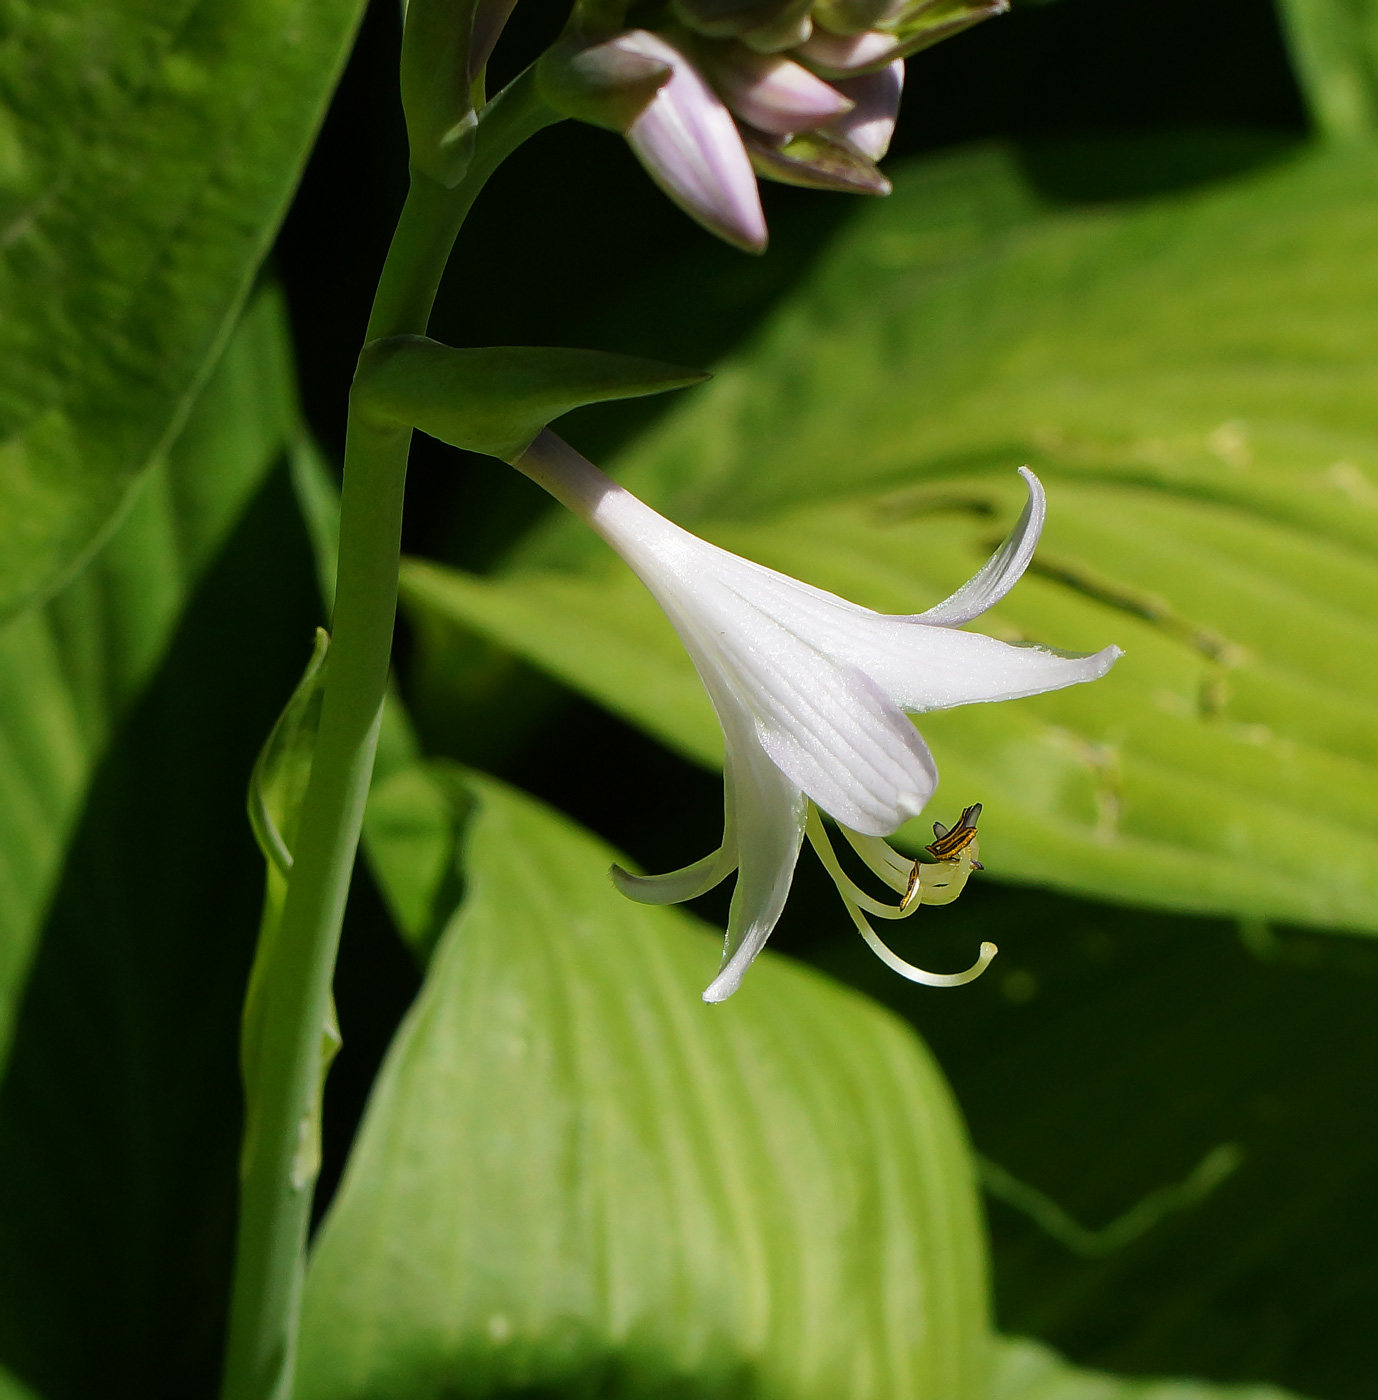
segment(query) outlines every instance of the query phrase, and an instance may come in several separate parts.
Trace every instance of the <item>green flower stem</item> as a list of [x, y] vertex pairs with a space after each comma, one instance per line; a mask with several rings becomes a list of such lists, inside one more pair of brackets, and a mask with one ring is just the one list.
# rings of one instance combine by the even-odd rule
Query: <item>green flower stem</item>
[[[322, 1045], [339, 936], [368, 789], [388, 672], [395, 616], [404, 484], [411, 430], [370, 424], [351, 407], [345, 455], [336, 602], [321, 719], [272, 966], [264, 991], [260, 1127], [252, 1157], [244, 1164], [223, 1400], [288, 1400], [291, 1390], [314, 1178], [313, 1111], [322, 1088]], [[382, 274], [368, 330], [369, 338], [423, 332], [455, 237], [486, 178], [523, 140], [559, 118], [539, 102], [529, 70], [488, 105], [481, 116], [474, 157], [466, 177], [451, 191], [416, 172]]]

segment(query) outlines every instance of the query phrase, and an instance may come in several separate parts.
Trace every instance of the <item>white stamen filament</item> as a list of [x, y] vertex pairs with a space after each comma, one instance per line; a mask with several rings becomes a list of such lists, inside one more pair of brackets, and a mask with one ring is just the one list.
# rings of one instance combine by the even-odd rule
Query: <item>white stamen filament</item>
[[982, 942], [977, 962], [963, 972], [948, 974], [935, 973], [915, 966], [897, 955], [876, 933], [867, 919], [864, 910], [885, 918], [904, 918], [919, 908], [919, 901], [908, 899], [899, 907], [881, 904], [862, 893], [842, 870], [816, 806], [809, 802], [806, 820], [806, 831], [811, 844], [835, 883], [845, 906], [857, 929], [875, 955], [891, 969], [908, 980], [931, 987], [957, 987], [973, 981], [983, 973], [998, 952], [995, 943]]
[[806, 830], [810, 843], [844, 898], [872, 915], [884, 919], [903, 919], [916, 912], [919, 906], [917, 900], [911, 903], [908, 898], [897, 905], [884, 903], [869, 896], [854, 883], [841, 867], [816, 805], [809, 803], [806, 821]]
[[842, 824], [839, 829], [860, 858], [875, 875], [898, 893], [908, 896], [914, 879], [914, 867], [916, 862], [901, 855], [882, 838], [861, 834]]

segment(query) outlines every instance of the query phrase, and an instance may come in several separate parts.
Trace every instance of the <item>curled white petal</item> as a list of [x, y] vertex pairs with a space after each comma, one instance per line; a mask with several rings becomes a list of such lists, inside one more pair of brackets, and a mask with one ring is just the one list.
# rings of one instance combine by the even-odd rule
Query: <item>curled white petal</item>
[[639, 903], [654, 905], [676, 904], [699, 897], [714, 888], [736, 869], [735, 851], [723, 846], [704, 858], [678, 870], [655, 876], [638, 876], [615, 864], [609, 869], [613, 882], [622, 894]]
[[913, 616], [912, 620], [943, 627], [956, 627], [972, 620], [999, 602], [1021, 578], [1032, 559], [1046, 519], [1046, 496], [1038, 477], [1026, 466], [1019, 469], [1028, 489], [1028, 499], [1015, 526], [982, 569], [941, 604]]
[[690, 59], [660, 36], [639, 29], [618, 37], [618, 47], [670, 64], [671, 75], [627, 132], [627, 141], [643, 165], [668, 196], [712, 232], [749, 251], [763, 251], [768, 238], [755, 175], [731, 113], [703, 79]]

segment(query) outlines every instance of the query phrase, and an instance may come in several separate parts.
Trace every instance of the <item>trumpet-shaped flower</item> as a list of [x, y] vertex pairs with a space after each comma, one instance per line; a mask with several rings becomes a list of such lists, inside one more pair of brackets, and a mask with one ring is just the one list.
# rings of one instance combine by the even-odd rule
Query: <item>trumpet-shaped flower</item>
[[[673, 903], [697, 897], [737, 871], [722, 968], [703, 996], [714, 1003], [733, 993], [781, 915], [804, 835], [817, 849], [863, 936], [888, 964], [915, 981], [948, 986], [976, 976], [995, 952], [989, 944], [968, 974], [929, 974], [897, 958], [873, 933], [865, 915], [892, 919], [955, 897], [976, 862], [975, 807], [951, 831], [935, 826], [936, 840], [917, 864], [881, 839], [921, 812], [938, 784], [935, 762], [908, 714], [1042, 693], [1102, 677], [1120, 654], [1115, 646], [1085, 657], [956, 630], [1001, 600], [1028, 567], [1045, 517], [1044, 493], [1032, 471], [1021, 469], [1030, 495], [1016, 526], [985, 566], [947, 600], [915, 616], [884, 616], [725, 551], [671, 523], [620, 487], [547, 429], [515, 464], [588, 523], [638, 575], [678, 632], [712, 701], [725, 738], [725, 832], [720, 849], [681, 870], [653, 878], [613, 870], [622, 893], [646, 903]], [[902, 898], [893, 906], [868, 896], [842, 871], [818, 811], [831, 815], [860, 859]]]

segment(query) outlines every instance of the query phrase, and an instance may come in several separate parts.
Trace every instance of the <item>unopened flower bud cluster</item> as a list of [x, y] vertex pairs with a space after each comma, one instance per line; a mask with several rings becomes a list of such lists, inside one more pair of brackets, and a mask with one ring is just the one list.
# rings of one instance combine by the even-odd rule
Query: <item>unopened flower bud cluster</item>
[[1008, 0], [744, 0], [654, 0], [612, 15], [594, 2], [576, 7], [569, 30], [539, 65], [545, 100], [570, 116], [621, 131], [657, 185], [701, 224], [735, 245], [759, 253], [768, 241], [756, 176], [809, 187], [882, 195], [891, 187], [877, 165], [890, 146], [904, 80], [906, 57], [1007, 8]]

